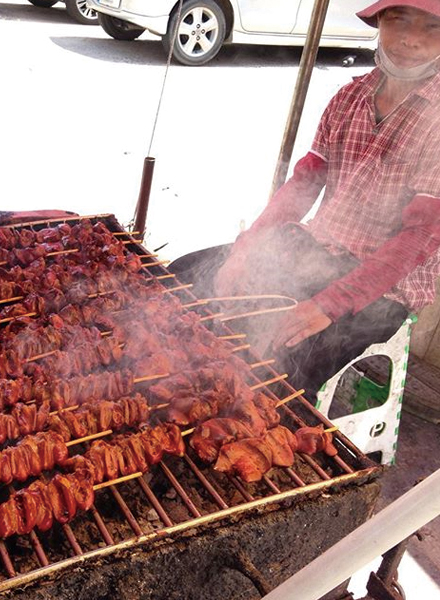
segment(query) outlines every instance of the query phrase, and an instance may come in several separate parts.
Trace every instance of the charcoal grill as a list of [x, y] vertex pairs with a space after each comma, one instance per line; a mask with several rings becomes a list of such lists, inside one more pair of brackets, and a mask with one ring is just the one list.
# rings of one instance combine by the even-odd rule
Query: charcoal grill
[[[117, 599], [131, 598], [154, 599], [252, 599], [260, 597], [311, 561], [371, 516], [380, 488], [378, 479], [383, 469], [371, 461], [339, 431], [334, 435], [339, 454], [334, 457], [297, 455], [293, 468], [274, 468], [257, 484], [245, 484], [235, 477], [218, 473], [200, 462], [189, 447], [183, 459], [168, 457], [146, 474], [133, 476], [130, 480], [108, 482], [97, 492], [93, 510], [79, 514], [68, 525], [56, 525], [48, 532], [10, 538], [0, 542], [0, 595], [10, 598]], [[331, 428], [331, 423], [301, 395], [279, 408], [283, 424], [294, 429], [300, 426], [323, 424]], [[74, 223], [86, 218], [94, 222], [102, 221], [115, 235], [126, 236], [128, 249], [141, 255], [148, 252], [117, 221], [112, 214], [33, 222], [14, 226], [37, 228], [62, 222]], [[297, 392], [267, 363], [252, 370], [251, 385], [261, 385], [269, 396], [281, 400]], [[148, 279], [157, 279], [185, 304], [195, 299], [189, 286], [180, 286], [160, 261], [154, 259], [142, 271]], [[230, 335], [239, 355], [250, 364], [258, 363], [258, 357], [226, 326], [217, 322], [206, 306], [197, 308], [207, 319], [204, 323], [219, 335]], [[268, 381], [276, 381], [276, 397], [272, 384]]]

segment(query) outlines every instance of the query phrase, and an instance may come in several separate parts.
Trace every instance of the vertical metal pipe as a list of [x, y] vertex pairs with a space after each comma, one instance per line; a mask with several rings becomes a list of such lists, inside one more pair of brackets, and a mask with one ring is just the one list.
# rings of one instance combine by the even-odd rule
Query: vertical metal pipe
[[271, 188], [270, 197], [281, 187], [286, 180], [286, 178], [299, 125], [312, 73], [316, 60], [321, 35], [328, 7], [329, 0], [315, 0], [305, 44], [301, 57], [298, 75], [291, 104], [278, 159]]
[[134, 217], [134, 230], [138, 232], [143, 236], [145, 231], [145, 227], [148, 207], [149, 203], [152, 181], [155, 163], [155, 159], [152, 157], [145, 157], [144, 162], [142, 176], [139, 194]]

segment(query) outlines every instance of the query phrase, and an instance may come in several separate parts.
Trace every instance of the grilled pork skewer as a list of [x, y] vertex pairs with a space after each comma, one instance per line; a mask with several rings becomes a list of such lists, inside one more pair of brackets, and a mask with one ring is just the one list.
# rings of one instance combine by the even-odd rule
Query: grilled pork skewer
[[18, 232], [2, 232], [0, 243], [0, 265], [8, 264], [12, 266], [19, 264], [26, 265], [31, 263], [38, 258], [60, 254], [78, 253], [84, 256], [84, 262], [98, 255], [102, 258], [109, 255], [117, 256], [123, 253], [125, 244], [135, 243], [134, 240], [121, 241], [116, 239], [103, 223], [94, 224], [85, 220], [73, 226], [65, 224], [37, 231], [25, 230]]
[[238, 475], [241, 479], [247, 482], [253, 482], [258, 481], [274, 466], [288, 467], [293, 465], [295, 452], [311, 455], [321, 452], [334, 457], [338, 452], [332, 442], [332, 436], [330, 432], [325, 432], [322, 426], [314, 427], [303, 427], [294, 433], [280, 425], [270, 430], [262, 437], [256, 437], [244, 438], [221, 446], [214, 469], [219, 471]]
[[124, 476], [140, 472], [144, 473], [153, 465], [161, 461], [164, 454], [183, 456], [185, 448], [179, 430], [175, 425], [163, 424], [152, 428], [148, 428], [137, 434], [116, 436], [111, 442], [95, 441], [83, 456], [74, 456], [63, 461], [63, 467], [71, 473], [58, 473], [48, 482], [39, 479], [29, 486], [18, 491], [5, 502], [0, 505], [0, 538], [6, 538], [14, 534], [28, 534], [35, 526], [41, 531], [49, 530], [55, 520], [63, 524], [73, 519], [78, 510], [88, 510], [94, 502], [94, 486], [105, 480], [115, 480], [120, 476]]
[[16, 403], [9, 414], [0, 412], [0, 445], [9, 440], [15, 440], [31, 434], [49, 430], [57, 432], [67, 442], [73, 438], [80, 438], [95, 433], [111, 429], [116, 431], [124, 427], [134, 427], [147, 420], [150, 410], [160, 410], [164, 405], [150, 407], [145, 397], [138, 393], [133, 396], [120, 398], [116, 401], [102, 400], [69, 407], [58, 411], [50, 412], [50, 405], [48, 400], [39, 405], [33, 404]]

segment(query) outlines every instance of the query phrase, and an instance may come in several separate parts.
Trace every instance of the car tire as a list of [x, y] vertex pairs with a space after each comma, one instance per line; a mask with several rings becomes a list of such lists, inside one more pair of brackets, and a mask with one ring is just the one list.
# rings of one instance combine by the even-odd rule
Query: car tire
[[29, 0], [29, 2], [33, 5], [37, 7], [44, 8], [49, 8], [55, 5], [58, 1], [59, 0]]
[[98, 22], [107, 34], [117, 40], [132, 41], [136, 39], [146, 30], [128, 22], [99, 12], [98, 17]]
[[[194, 66], [206, 64], [216, 56], [224, 42], [226, 31], [226, 22], [224, 13], [218, 4], [213, 0], [187, 0], [183, 4], [179, 19], [177, 7], [172, 13], [168, 23], [167, 32], [162, 40], [165, 51], [169, 54], [174, 33], [177, 27], [177, 34], [172, 54], [175, 60], [187, 66]], [[204, 28], [204, 24], [208, 24], [208, 29]]]
[[88, 8], [86, 4], [86, 0], [65, 0], [67, 12], [74, 20], [82, 24], [91, 25], [98, 25], [98, 17], [96, 12], [92, 9]]

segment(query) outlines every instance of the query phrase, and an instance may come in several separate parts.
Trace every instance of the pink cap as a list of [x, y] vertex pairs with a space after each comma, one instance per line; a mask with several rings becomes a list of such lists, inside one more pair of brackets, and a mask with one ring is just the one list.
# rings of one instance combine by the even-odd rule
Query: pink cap
[[377, 27], [377, 17], [379, 13], [388, 8], [397, 6], [402, 7], [407, 7], [405, 6], [416, 8], [432, 14], [440, 18], [440, 0], [378, 0], [368, 7], [357, 13], [357, 16], [370, 26]]

